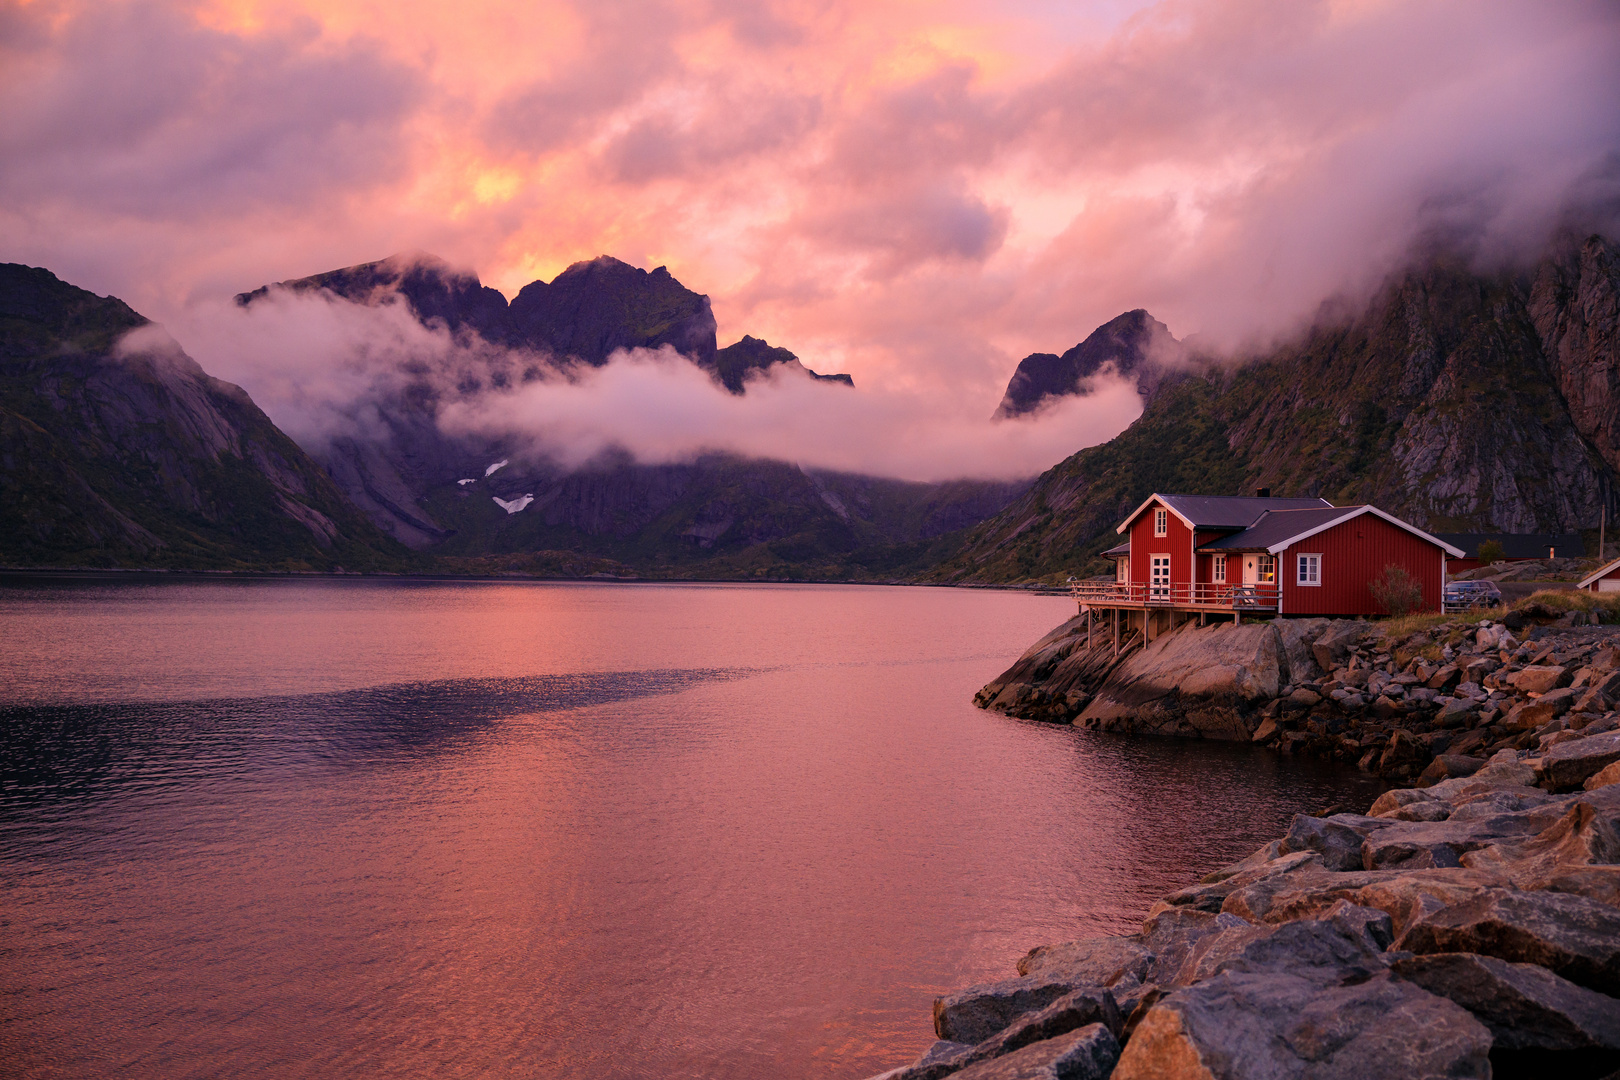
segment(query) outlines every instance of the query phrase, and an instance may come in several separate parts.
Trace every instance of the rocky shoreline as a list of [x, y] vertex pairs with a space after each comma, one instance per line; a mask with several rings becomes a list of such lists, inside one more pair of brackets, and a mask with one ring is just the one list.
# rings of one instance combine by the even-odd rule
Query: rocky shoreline
[[935, 1043], [920, 1059], [873, 1080], [1234, 1080], [1247, 1077], [1620, 1077], [1620, 724], [1620, 628], [1586, 626], [1586, 616], [1532, 606], [1502, 617], [1444, 622], [1395, 634], [1374, 624], [1323, 620], [1187, 629], [1115, 658], [1111, 641], [1088, 641], [1083, 616], [1056, 629], [978, 696], [980, 706], [1103, 730], [1235, 739], [1348, 761], [1416, 786], [1392, 788], [1362, 813], [1297, 814], [1284, 837], [1154, 904], [1138, 933], [1039, 946], [1016, 963], [1016, 977], [939, 997], [934, 1006]]
[[1079, 615], [1047, 635], [974, 699], [981, 707], [1021, 717], [1126, 733], [1248, 741], [1282, 751], [1352, 763], [1393, 781], [1437, 781], [1469, 772], [1498, 750], [1541, 750], [1584, 733], [1592, 736], [1620, 727], [1620, 626], [1591, 625], [1585, 611], [1560, 612], [1533, 598], [1518, 609], [1495, 618], [1456, 620], [1392, 635], [1386, 627], [1358, 620], [1305, 619], [1181, 628], [1139, 648], [1126, 645], [1116, 657], [1111, 634]]

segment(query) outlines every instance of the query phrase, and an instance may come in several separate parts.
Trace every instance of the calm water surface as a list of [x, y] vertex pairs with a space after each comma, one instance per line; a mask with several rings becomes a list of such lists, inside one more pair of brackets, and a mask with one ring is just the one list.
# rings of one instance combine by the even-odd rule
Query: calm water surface
[[1131, 929], [1155, 897], [1260, 846], [1297, 811], [1373, 798], [1376, 781], [1240, 747], [1111, 738], [979, 712], [970, 695], [1072, 610], [1068, 600], [960, 590], [817, 587], [283, 581], [125, 582], [32, 579], [0, 585], [0, 1074], [28, 1076], [860, 1077], [903, 1062], [930, 1043], [930, 1001], [938, 991], [1013, 974], [1013, 962], [1033, 944]]

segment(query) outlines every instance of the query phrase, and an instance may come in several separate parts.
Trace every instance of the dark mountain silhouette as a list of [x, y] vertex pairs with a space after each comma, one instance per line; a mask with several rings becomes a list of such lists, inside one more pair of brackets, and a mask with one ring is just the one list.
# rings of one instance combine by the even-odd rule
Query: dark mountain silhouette
[[766, 372], [778, 365], [786, 365], [790, 370], [801, 371], [820, 381], [838, 382], [853, 388], [853, 378], [847, 374], [820, 374], [804, 366], [795, 354], [784, 348], [771, 346], [764, 340], [745, 335], [741, 340], [717, 352], [713, 365], [714, 373], [721, 383], [733, 394], [743, 395], [748, 377], [755, 372]]
[[1025, 357], [1019, 364], [994, 415], [1002, 419], [1026, 415], [1059, 397], [1090, 394], [1093, 382], [1106, 366], [1122, 377], [1134, 378], [1139, 394], [1149, 398], [1181, 352], [1180, 345], [1171, 335], [1167, 327], [1139, 308], [1119, 316], [1100, 327], [1080, 343], [1063, 354], [1037, 353]]
[[326, 473], [270, 421], [241, 388], [212, 378], [124, 302], [70, 286], [43, 269], [0, 264], [0, 562], [24, 566], [152, 566], [225, 569], [403, 569], [416, 561], [345, 499]]

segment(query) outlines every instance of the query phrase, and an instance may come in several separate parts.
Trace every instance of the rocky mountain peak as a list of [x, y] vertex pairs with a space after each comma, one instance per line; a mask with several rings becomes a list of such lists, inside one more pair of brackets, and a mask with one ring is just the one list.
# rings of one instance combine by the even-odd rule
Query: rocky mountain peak
[[536, 281], [524, 287], [511, 303], [509, 313], [514, 334], [525, 345], [600, 367], [616, 349], [671, 347], [704, 367], [711, 367], [717, 350], [716, 325], [708, 296], [689, 291], [662, 266], [648, 272], [606, 255], [570, 266], [550, 282]]
[[795, 354], [785, 348], [774, 347], [764, 340], [745, 335], [740, 341], [717, 351], [713, 371], [716, 378], [734, 395], [745, 394], [745, 381], [754, 372], [764, 372], [777, 365], [787, 365], [820, 381], [838, 382], [853, 388], [853, 378], [845, 373], [822, 375], [806, 367]]
[[454, 268], [444, 260], [424, 252], [396, 254], [385, 259], [277, 283], [236, 295], [236, 304], [246, 308], [267, 298], [274, 289], [298, 293], [318, 291], [359, 304], [378, 304], [396, 295], [404, 298], [417, 318], [425, 324], [441, 323], [453, 332], [468, 328], [492, 342], [507, 343], [511, 338], [506, 297], [497, 290], [483, 286], [475, 273]]
[[1125, 378], [1135, 377], [1137, 389], [1145, 401], [1151, 398], [1182, 349], [1167, 327], [1141, 308], [1125, 313], [1097, 328], [1090, 336], [1063, 354], [1034, 353], [1021, 360], [993, 417], [1003, 420], [1028, 414], [1054, 399], [1066, 396], [1084, 396], [1091, 393], [1096, 378], [1106, 366]]

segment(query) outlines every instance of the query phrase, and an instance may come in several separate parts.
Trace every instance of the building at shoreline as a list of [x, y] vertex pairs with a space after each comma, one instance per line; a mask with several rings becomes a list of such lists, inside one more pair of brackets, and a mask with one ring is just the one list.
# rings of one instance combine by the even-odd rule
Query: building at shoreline
[[1392, 576], [1408, 581], [1419, 611], [1441, 611], [1448, 558], [1462, 558], [1464, 551], [1370, 504], [1337, 507], [1323, 499], [1275, 498], [1264, 490], [1252, 497], [1153, 494], [1116, 527], [1127, 541], [1105, 553], [1117, 561], [1114, 581], [1074, 581], [1072, 591], [1083, 610], [1103, 610], [1139, 614], [1147, 637], [1195, 616], [1201, 623], [1212, 616], [1352, 616], [1389, 614], [1374, 589]]

